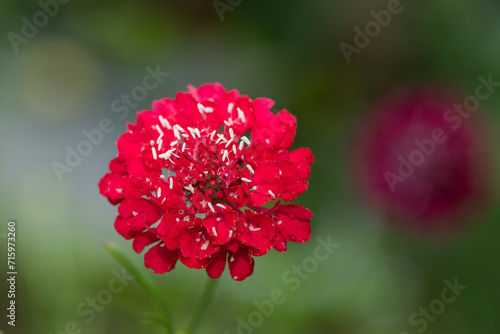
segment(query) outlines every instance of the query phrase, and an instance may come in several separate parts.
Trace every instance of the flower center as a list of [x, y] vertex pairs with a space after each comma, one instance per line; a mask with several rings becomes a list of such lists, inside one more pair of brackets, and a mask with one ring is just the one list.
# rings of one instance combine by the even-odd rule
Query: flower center
[[170, 174], [175, 173], [176, 177], [182, 182], [186, 198], [190, 201], [197, 188], [208, 200], [206, 204], [214, 213], [213, 203], [220, 208], [225, 209], [223, 202], [227, 204], [225, 200], [225, 190], [231, 185], [241, 185], [241, 182], [251, 182], [251, 178], [239, 176], [241, 170], [247, 166], [252, 175], [254, 169], [245, 163], [243, 155], [247, 146], [251, 144], [249, 139], [245, 136], [238, 137], [230, 126], [226, 125], [221, 132], [207, 128], [188, 127], [184, 128], [178, 124], [171, 126], [164, 118], [160, 117], [161, 126], [172, 130], [175, 138], [169, 142], [164, 142], [164, 134], [159, 125], [152, 127], [160, 134], [156, 141], [151, 140], [151, 148], [154, 159], [159, 161]]

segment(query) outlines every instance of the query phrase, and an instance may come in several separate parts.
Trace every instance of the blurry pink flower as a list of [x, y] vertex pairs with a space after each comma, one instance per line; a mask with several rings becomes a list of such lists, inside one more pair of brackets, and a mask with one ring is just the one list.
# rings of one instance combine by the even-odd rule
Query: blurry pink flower
[[463, 104], [464, 99], [460, 94], [442, 86], [431, 86], [398, 92], [383, 98], [375, 107], [366, 123], [362, 128], [361, 141], [356, 161], [357, 178], [361, 184], [364, 193], [374, 206], [394, 216], [408, 220], [418, 229], [427, 231], [448, 228], [463, 220], [464, 214], [472, 212], [484, 194], [486, 173], [484, 155], [485, 146], [480, 134], [483, 128], [478, 125], [477, 116], [467, 111]]

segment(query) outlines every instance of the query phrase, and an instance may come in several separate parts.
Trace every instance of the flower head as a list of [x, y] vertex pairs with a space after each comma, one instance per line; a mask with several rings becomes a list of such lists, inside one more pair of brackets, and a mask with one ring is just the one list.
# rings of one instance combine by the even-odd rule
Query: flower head
[[362, 143], [357, 148], [359, 154], [357, 179], [362, 183], [363, 189], [373, 203], [385, 212], [411, 223], [420, 232], [446, 232], [463, 220], [465, 213], [471, 213], [483, 195], [485, 181], [484, 144], [479, 134], [485, 128], [478, 125], [478, 111], [474, 114], [467, 111], [463, 96], [450, 88], [435, 85], [404, 90], [390, 94], [374, 107], [373, 116], [369, 118], [361, 136]]
[[[139, 112], [136, 124], [128, 124], [128, 131], [117, 140], [118, 156], [110, 162], [110, 171], [99, 182], [100, 192], [114, 205], [119, 204], [115, 228], [125, 239], [133, 239], [133, 249], [140, 254], [148, 245], [155, 243], [145, 254], [145, 266], [160, 274], [173, 270], [178, 260], [190, 268], [205, 269], [210, 277], [219, 278], [227, 262], [233, 280], [242, 280], [252, 274], [254, 266], [254, 256], [262, 256], [273, 248], [281, 252], [287, 251], [287, 241], [303, 243], [310, 238], [310, 220], [312, 213], [302, 206], [281, 204], [280, 198], [285, 202], [293, 200], [307, 189], [313, 156], [309, 149], [303, 147], [289, 152], [296, 130], [296, 118], [285, 109], [275, 115], [271, 111], [274, 101], [262, 98], [253, 100], [240, 94], [235, 90], [227, 92], [221, 84], [204, 84], [198, 88], [189, 86], [189, 92], [179, 92], [174, 99], [166, 98], [154, 102], [152, 110]], [[271, 201], [277, 201], [272, 208], [261, 206]]]

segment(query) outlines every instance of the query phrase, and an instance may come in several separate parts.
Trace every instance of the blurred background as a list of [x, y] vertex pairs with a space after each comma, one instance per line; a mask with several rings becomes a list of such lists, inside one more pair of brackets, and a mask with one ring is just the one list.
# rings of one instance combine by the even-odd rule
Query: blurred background
[[[6, 325], [6, 258], [1, 260], [1, 330], [7, 333], [81, 333], [66, 326], [73, 321], [82, 333], [163, 333], [160, 327], [139, 322], [138, 313], [156, 311], [156, 307], [135, 282], [131, 282], [90, 316], [77, 313], [79, 307], [98, 295], [121, 268], [103, 248], [104, 241], [115, 241], [169, 297], [176, 320], [184, 323], [206, 279], [206, 273], [179, 265], [172, 273], [156, 275], [142, 266], [143, 259], [113, 229], [116, 211], [98, 191], [97, 182], [108, 171], [108, 163], [116, 154], [115, 140], [125, 131], [126, 123], [135, 121], [135, 111], [149, 109], [152, 101], [206, 82], [217, 82], [252, 97], [268, 97], [276, 101], [275, 112], [285, 107], [299, 119], [295, 147], [310, 147], [316, 158], [308, 190], [295, 201], [314, 212], [311, 241], [303, 245], [291, 244], [287, 253], [272, 252], [256, 260], [255, 273], [244, 282], [234, 282], [225, 271], [216, 296], [199, 333], [237, 333], [241, 321], [257, 310], [254, 301], [268, 300], [273, 289], [281, 290], [287, 299], [257, 325], [238, 333], [394, 333], [498, 333], [500, 329], [500, 249], [499, 164], [500, 90], [494, 84], [480, 92], [491, 92], [461, 125], [437, 154], [430, 155], [411, 181], [392, 193], [368, 171], [381, 170], [379, 160], [365, 157], [397, 157], [416, 149], [403, 143], [430, 136], [432, 130], [447, 124], [417, 117], [423, 109], [443, 114], [450, 99], [442, 96], [441, 89], [428, 89], [401, 113], [393, 92], [438, 84], [462, 97], [476, 96], [481, 77], [500, 82], [500, 0], [381, 1], [349, 0], [326, 1], [202, 0], [180, 1], [6, 0], [0, 1], [0, 178], [0, 246], [6, 255], [6, 223], [13, 218], [17, 223], [17, 327]], [[313, 255], [320, 236], [341, 245], [301, 281], [295, 291], [281, 276]], [[87, 131], [97, 129], [105, 117], [115, 126], [70, 167], [66, 161], [68, 150], [77, 150]], [[129, 102], [128, 112], [116, 112], [117, 106], [126, 106], [122, 99], [142, 83], [149, 69], [164, 72], [157, 86]], [[467, 286], [452, 303], [441, 302], [445, 280]], [[458, 199], [432, 218], [422, 213], [451, 195]], [[397, 127], [390, 117], [407, 111], [403, 124]], [[388, 169], [397, 170], [399, 161], [383, 159]], [[62, 174], [54, 172], [59, 163], [67, 166]], [[443, 101], [424, 107], [429, 99]], [[404, 211], [396, 204], [405, 197]]]

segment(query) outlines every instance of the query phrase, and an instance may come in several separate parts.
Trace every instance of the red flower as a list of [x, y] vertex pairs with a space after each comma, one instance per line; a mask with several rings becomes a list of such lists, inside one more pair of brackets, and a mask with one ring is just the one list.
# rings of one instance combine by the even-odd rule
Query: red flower
[[404, 90], [384, 98], [375, 107], [372, 115], [361, 130], [360, 143], [356, 148], [359, 154], [356, 178], [361, 184], [364, 192], [375, 206], [399, 220], [408, 222], [419, 232], [431, 232], [435, 235], [444, 232], [453, 231], [464, 218], [473, 212], [484, 197], [487, 160], [484, 155], [485, 145], [479, 133], [486, 130], [478, 121], [478, 110], [473, 113], [459, 112], [459, 107], [463, 107], [464, 97], [453, 90], [443, 86], [429, 86]]
[[117, 140], [118, 156], [110, 162], [110, 171], [99, 182], [100, 192], [114, 205], [119, 204], [115, 228], [125, 239], [134, 239], [133, 249], [140, 254], [147, 245], [157, 243], [145, 253], [145, 266], [160, 274], [173, 270], [178, 259], [189, 268], [205, 269], [210, 277], [218, 279], [224, 270], [227, 260], [232, 279], [242, 280], [253, 273], [254, 256], [261, 256], [273, 249], [284, 252], [288, 241], [304, 243], [310, 238], [310, 220], [313, 214], [305, 208], [297, 205], [282, 205], [279, 200], [272, 209], [260, 206], [280, 198], [286, 202], [293, 200], [307, 189], [310, 170], [314, 157], [308, 148], [301, 148], [290, 152], [296, 128], [296, 118], [285, 109], [275, 115], [270, 110], [275, 102], [262, 98], [252, 100], [246, 96], [242, 96], [235, 90], [227, 92], [221, 84], [205, 84], [198, 88], [189, 86], [189, 93], [179, 92], [174, 99], [167, 98], [154, 102], [152, 110], [138, 113], [136, 124], [128, 124], [128, 131]]

